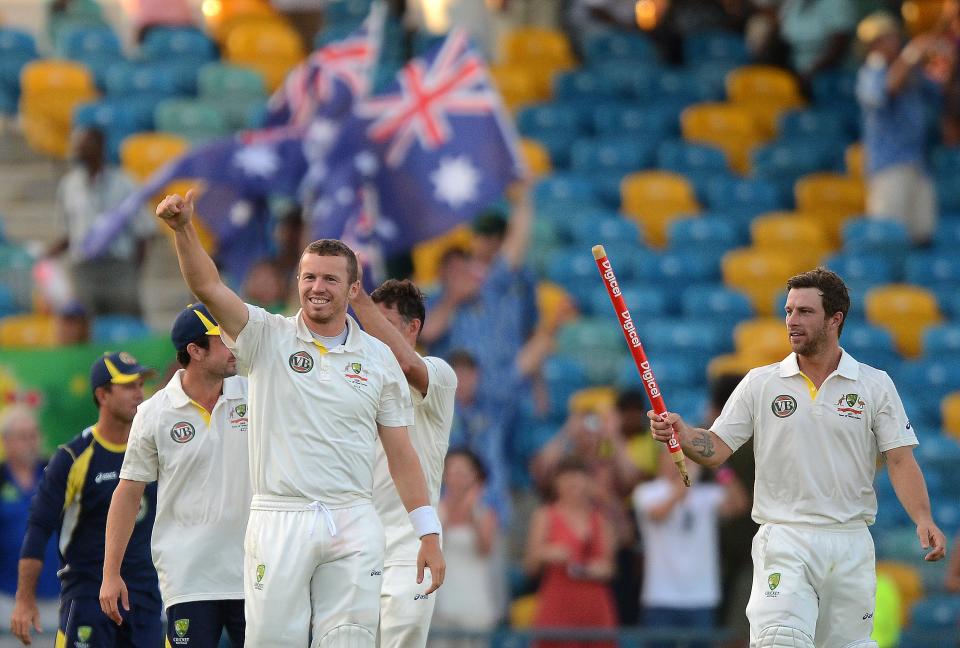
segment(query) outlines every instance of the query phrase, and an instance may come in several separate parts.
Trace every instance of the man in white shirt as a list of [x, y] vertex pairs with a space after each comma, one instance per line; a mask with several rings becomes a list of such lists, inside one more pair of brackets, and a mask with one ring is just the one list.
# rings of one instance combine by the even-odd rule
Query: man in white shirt
[[250, 410], [250, 460], [253, 497], [245, 541], [245, 590], [246, 642], [258, 648], [287, 648], [294, 646], [367, 648], [375, 646], [384, 555], [384, 531], [372, 503], [373, 467], [377, 440], [382, 444], [396, 488], [420, 541], [417, 580], [422, 582], [424, 566], [431, 569], [430, 594], [442, 584], [445, 567], [439, 541], [440, 523], [429, 497], [423, 471], [406, 429], [413, 423], [413, 409], [404, 375], [388, 346], [363, 331], [346, 313], [349, 299], [359, 290], [357, 260], [352, 250], [338, 240], [325, 239], [309, 244], [301, 257], [297, 276], [301, 310], [293, 317], [277, 316], [245, 303], [221, 281], [215, 265], [202, 247], [192, 223], [193, 191], [185, 197], [167, 196], [156, 211], [173, 231], [181, 270], [188, 286], [218, 319], [223, 339], [237, 356], [239, 373], [249, 376]]
[[247, 433], [248, 421], [246, 379], [236, 376], [236, 359], [220, 338], [219, 326], [206, 307], [199, 303], [186, 307], [175, 320], [171, 336], [181, 368], [164, 388], [140, 405], [134, 419], [118, 485], [112, 499], [107, 521], [104, 572], [100, 595], [102, 611], [119, 623], [118, 598], [128, 606], [126, 587], [119, 567], [138, 513], [141, 495], [148, 482], [158, 481], [158, 508], [151, 544], [167, 618], [167, 646], [188, 646], [192, 648], [217, 648], [225, 628], [235, 648], [244, 645], [243, 560], [243, 538], [248, 516], [251, 494], [248, 466]]
[[873, 484], [877, 461], [883, 455], [900, 502], [913, 521], [927, 561], [941, 560], [945, 554], [945, 536], [933, 520], [924, 478], [911, 450], [918, 443], [894, 385], [887, 373], [856, 361], [838, 345], [850, 302], [845, 284], [837, 274], [820, 268], [793, 277], [787, 282], [786, 327], [793, 352], [780, 363], [754, 369], [740, 383], [709, 430], [689, 427], [676, 413], [661, 417], [649, 411], [654, 438], [666, 443], [673, 427], [688, 458], [709, 467], [718, 466], [752, 436], [757, 467], [752, 518], [761, 525], [753, 543], [754, 578], [747, 614], [751, 628], [751, 645], [759, 648], [816, 647], [877, 647], [871, 640], [876, 582], [873, 541], [867, 527], [874, 522], [878, 504]]
[[[362, 288], [351, 301], [355, 314], [366, 331], [389, 346], [405, 375], [414, 405], [414, 425], [408, 428], [411, 440], [423, 467], [432, 507], [438, 505], [445, 457], [449, 443], [457, 381], [456, 375], [448, 363], [437, 357], [422, 357], [414, 349], [425, 317], [424, 296], [411, 281], [388, 280], [369, 295]], [[374, 476], [373, 502], [384, 528], [386, 547], [380, 603], [379, 647], [384, 648], [421, 648], [425, 646], [436, 597], [426, 595], [424, 586], [416, 584], [416, 558], [418, 541], [390, 475], [386, 457], [382, 445], [378, 444]]]

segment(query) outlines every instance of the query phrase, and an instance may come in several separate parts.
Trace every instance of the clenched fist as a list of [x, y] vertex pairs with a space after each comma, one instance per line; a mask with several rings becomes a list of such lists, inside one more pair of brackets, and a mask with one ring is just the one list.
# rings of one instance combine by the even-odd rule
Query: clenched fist
[[195, 190], [190, 189], [183, 198], [179, 194], [167, 195], [158, 205], [156, 211], [156, 215], [160, 218], [173, 230], [181, 229], [189, 223], [192, 217], [194, 210], [194, 206]]

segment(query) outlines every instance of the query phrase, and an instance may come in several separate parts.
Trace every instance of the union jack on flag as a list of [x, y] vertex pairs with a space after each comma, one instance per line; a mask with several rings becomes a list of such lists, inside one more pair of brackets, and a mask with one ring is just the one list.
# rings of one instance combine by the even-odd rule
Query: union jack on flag
[[[371, 85], [371, 75], [379, 56], [387, 10], [383, 2], [375, 2], [362, 25], [344, 39], [331, 42], [312, 53], [306, 60], [291, 71], [281, 87], [277, 89], [268, 102], [267, 126], [290, 125], [305, 127], [317, 114], [341, 115], [351, 107], [352, 100], [367, 95]], [[346, 92], [337, 93], [337, 80], [346, 86]]]
[[470, 45], [469, 37], [464, 30], [453, 31], [432, 59], [414, 59], [399, 72], [397, 80], [399, 87], [397, 92], [368, 98], [357, 105], [356, 111], [359, 116], [374, 120], [366, 131], [371, 140], [379, 144], [388, 143], [385, 158], [389, 167], [397, 167], [403, 164], [415, 139], [425, 149], [434, 151], [449, 141], [454, 131], [450, 123], [450, 115], [494, 115], [499, 105], [499, 99], [489, 83], [486, 67], [479, 55]]

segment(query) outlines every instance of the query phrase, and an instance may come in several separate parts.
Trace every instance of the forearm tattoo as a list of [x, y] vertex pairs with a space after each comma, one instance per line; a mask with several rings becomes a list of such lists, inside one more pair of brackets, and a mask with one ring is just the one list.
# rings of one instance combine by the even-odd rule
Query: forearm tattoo
[[710, 437], [710, 432], [703, 430], [697, 430], [690, 444], [698, 452], [701, 457], [706, 458], [713, 456], [715, 453], [714, 443]]

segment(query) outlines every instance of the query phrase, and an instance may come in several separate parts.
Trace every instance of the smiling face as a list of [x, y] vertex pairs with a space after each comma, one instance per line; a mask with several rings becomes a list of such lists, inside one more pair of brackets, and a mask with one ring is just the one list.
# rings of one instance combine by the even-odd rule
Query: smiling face
[[785, 318], [791, 349], [800, 356], [811, 357], [833, 346], [838, 346], [839, 326], [843, 319], [842, 313], [834, 313], [829, 316], [825, 313], [822, 296], [817, 288], [793, 288], [788, 293], [785, 308]]
[[318, 333], [322, 335], [336, 335], [341, 332], [345, 321], [348, 302], [355, 295], [358, 288], [357, 282], [349, 283], [348, 260], [342, 256], [322, 256], [306, 252], [301, 258], [298, 279], [298, 292], [306, 323]]

